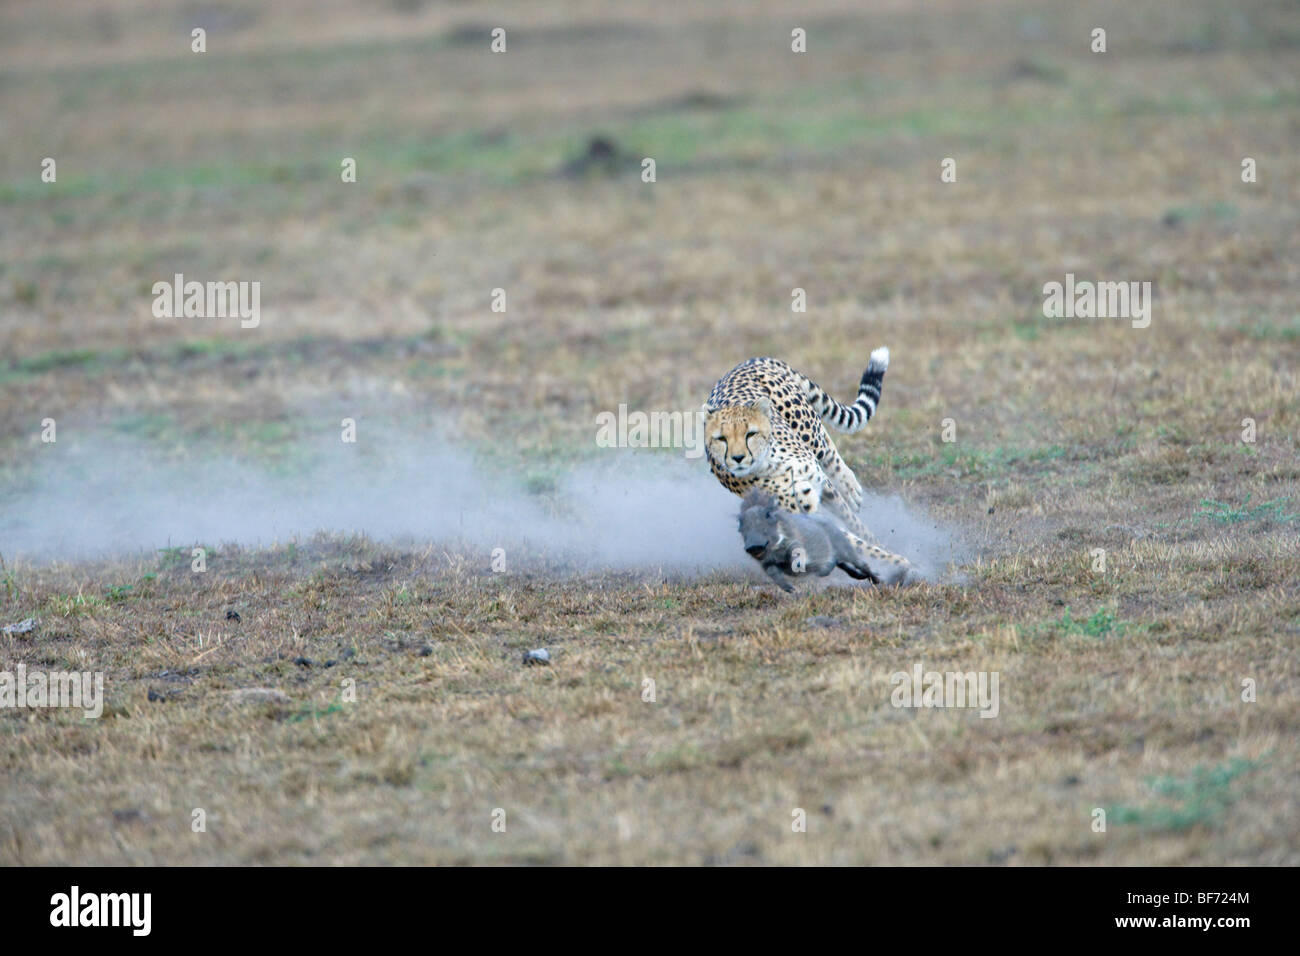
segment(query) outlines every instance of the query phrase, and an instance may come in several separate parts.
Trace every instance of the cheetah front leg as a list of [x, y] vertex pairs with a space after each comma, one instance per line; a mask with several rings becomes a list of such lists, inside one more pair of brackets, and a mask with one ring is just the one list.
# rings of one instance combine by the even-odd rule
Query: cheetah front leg
[[764, 488], [775, 496], [781, 508], [794, 513], [810, 514], [817, 511], [829, 486], [825, 473], [810, 455], [806, 460], [798, 459], [792, 462], [780, 475], [762, 483]]
[[834, 515], [840, 518], [850, 531], [864, 539], [874, 543], [874, 537], [862, 522], [856, 508], [851, 508], [848, 503], [833, 484], [828, 483], [823, 491], [822, 501]]
[[849, 468], [823, 426], [818, 422], [810, 444], [816, 459], [826, 475], [829, 483], [834, 486], [853, 512], [860, 510], [863, 497], [863, 488], [853, 471]]
[[856, 514], [861, 508], [864, 493], [862, 486], [854, 473], [846, 464], [836, 449], [832, 447], [826, 461], [821, 464], [830, 482], [843, 499], [847, 508]]

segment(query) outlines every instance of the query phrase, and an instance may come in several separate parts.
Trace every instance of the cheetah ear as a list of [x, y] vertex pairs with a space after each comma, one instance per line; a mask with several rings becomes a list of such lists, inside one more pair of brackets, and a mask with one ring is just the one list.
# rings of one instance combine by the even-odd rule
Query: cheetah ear
[[767, 397], [763, 397], [754, 402], [751, 407], [756, 409], [770, 419], [773, 413], [771, 402]]

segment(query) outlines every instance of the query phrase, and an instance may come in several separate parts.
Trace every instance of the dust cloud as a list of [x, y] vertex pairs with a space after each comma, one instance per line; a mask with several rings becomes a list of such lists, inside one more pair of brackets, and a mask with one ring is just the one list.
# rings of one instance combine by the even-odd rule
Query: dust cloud
[[[121, 556], [168, 547], [215, 546], [233, 542], [249, 548], [297, 540], [321, 531], [363, 534], [374, 541], [417, 546], [444, 543], [489, 554], [501, 547], [507, 556], [549, 556], [582, 566], [691, 572], [758, 567], [742, 550], [736, 524], [739, 500], [719, 486], [702, 460], [629, 449], [601, 451], [600, 457], [547, 476], [541, 494], [530, 493], [512, 474], [512, 462], [495, 462], [406, 429], [383, 440], [349, 445], [336, 441], [291, 468], [203, 457], [118, 439], [60, 437], [56, 445], [42, 446], [22, 488], [0, 489], [0, 551], [6, 558], [72, 560]], [[960, 555], [954, 537], [895, 497], [868, 496], [862, 514], [883, 545], [909, 557], [926, 578], [933, 578]]]

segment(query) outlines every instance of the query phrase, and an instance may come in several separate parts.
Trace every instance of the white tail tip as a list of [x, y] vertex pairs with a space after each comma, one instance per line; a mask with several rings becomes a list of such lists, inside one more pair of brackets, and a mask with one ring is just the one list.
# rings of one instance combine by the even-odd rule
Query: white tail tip
[[888, 368], [890, 357], [889, 349], [886, 347], [881, 347], [872, 351], [870, 357], [870, 365], [884, 370]]

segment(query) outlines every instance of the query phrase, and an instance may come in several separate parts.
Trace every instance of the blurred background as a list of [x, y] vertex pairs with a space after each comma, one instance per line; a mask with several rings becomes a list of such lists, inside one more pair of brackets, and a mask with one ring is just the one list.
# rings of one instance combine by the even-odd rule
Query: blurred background
[[[6, 0], [0, 6], [0, 614], [33, 627], [0, 637], [7, 661], [107, 672], [105, 720], [10, 712], [1, 738], [0, 861], [15, 862], [1295, 863], [1297, 840], [1297, 506], [1300, 496], [1300, 4], [1296, 0], [575, 2]], [[900, 497], [868, 522], [907, 556], [962, 557], [960, 581], [901, 590], [838, 587], [778, 601], [738, 544], [734, 499], [678, 447], [634, 456], [596, 446], [596, 415], [618, 409], [695, 411], [720, 375], [750, 355], [778, 355], [842, 398], [851, 398], [872, 348], [893, 353], [879, 413], [864, 432], [835, 439], [872, 499]], [[1003, 674], [1000, 718], [892, 707], [888, 674], [922, 665]], [[1152, 283], [1151, 322], [1044, 317], [1044, 284], [1078, 279]], [[260, 282], [260, 320], [154, 317], [152, 287], [180, 273], [189, 281]], [[504, 570], [488, 556], [524, 526], [617, 568], [570, 576], [509, 546]], [[28, 559], [46, 544], [62, 559], [103, 543], [125, 546], [110, 562]], [[510, 807], [510, 840], [489, 831], [492, 808]], [[194, 806], [214, 813], [208, 838], [189, 830]], [[522, 653], [544, 646], [555, 666], [523, 667]], [[791, 807], [808, 808], [809, 832], [791, 838]], [[339, 701], [339, 679], [356, 675], [359, 703]], [[1092, 831], [1096, 807], [1111, 809], [1111, 837]], [[206, 573], [193, 573], [190, 544], [208, 545]], [[659, 681], [661, 707], [640, 698], [645, 677]], [[1240, 701], [1243, 677], [1259, 680], [1258, 703]], [[666, 573], [696, 559], [720, 572]]]
[[[716, 377], [750, 354], [776, 354], [849, 397], [871, 347], [895, 349], [872, 481], [923, 478], [940, 419], [965, 407], [964, 439], [1096, 437], [1088, 405], [1169, 362], [1201, 363], [1200, 350], [1238, 341], [1264, 350], [1297, 344], [1300, 5], [1290, 0], [1090, 3], [1012, 2], [715, 2], [638, 7], [610, 2], [170, 2], [58, 3], [14, 1], [0, 12], [0, 489], [34, 488], [40, 421], [54, 417], [66, 436], [145, 443], [165, 460], [223, 456], [279, 468], [304, 464], [304, 448], [350, 414], [394, 427], [439, 426], [490, 457], [501, 443], [533, 489], [547, 491], [561, 462], [593, 453], [593, 415], [608, 408], [695, 409]], [[1041, 287], [1067, 274], [1155, 284], [1154, 326], [1138, 334], [1121, 322], [1045, 321]], [[154, 318], [152, 284], [179, 273], [188, 279], [261, 282], [261, 325], [251, 330], [228, 318]], [[1241, 182], [1242, 158], [1257, 159], [1258, 183]], [[808, 313], [791, 312], [793, 288], [806, 290]], [[807, 53], [791, 52], [793, 29], [806, 30]], [[955, 160], [956, 183], [939, 181], [943, 159]], [[643, 158], [656, 160], [656, 183], [640, 179]], [[57, 182], [41, 181], [44, 158], [57, 161]], [[206, 53], [191, 52], [193, 29], [205, 29]], [[506, 52], [490, 51], [494, 28], [505, 29]], [[506, 312], [491, 311], [493, 289], [506, 290]], [[1094, 28], [1106, 30], [1106, 53], [1092, 52]], [[351, 158], [357, 182], [342, 182], [342, 161]]]

